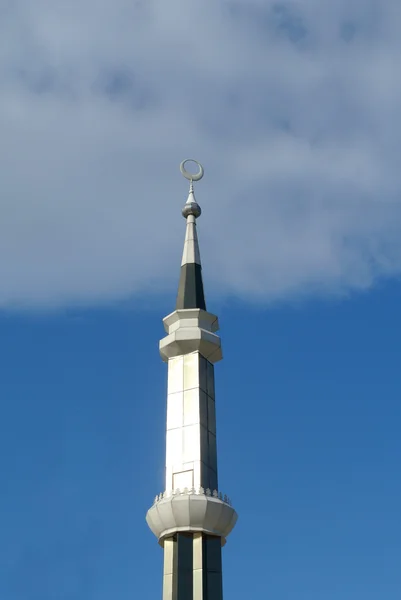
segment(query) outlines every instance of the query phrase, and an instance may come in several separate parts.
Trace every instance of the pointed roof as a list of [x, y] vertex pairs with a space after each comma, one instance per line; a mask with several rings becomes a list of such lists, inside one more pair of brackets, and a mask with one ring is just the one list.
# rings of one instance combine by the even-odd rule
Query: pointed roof
[[[184, 247], [181, 265], [180, 279], [176, 304], [176, 310], [197, 308], [206, 310], [206, 305], [203, 286], [201, 262], [199, 248], [196, 225], [196, 219], [201, 215], [201, 209], [195, 199], [192, 179], [186, 171], [181, 168], [184, 176], [190, 179], [190, 188], [188, 198], [182, 212], [187, 221]], [[199, 165], [201, 168], [200, 174], [203, 175], [203, 168]]]

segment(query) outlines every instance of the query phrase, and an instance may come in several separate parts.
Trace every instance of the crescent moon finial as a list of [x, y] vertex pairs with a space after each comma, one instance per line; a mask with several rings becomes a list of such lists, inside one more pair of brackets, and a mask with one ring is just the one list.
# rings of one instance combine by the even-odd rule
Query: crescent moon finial
[[[204, 173], [204, 169], [202, 165], [197, 161], [193, 159], [185, 159], [180, 165], [180, 170], [182, 174], [185, 178], [191, 182], [195, 181], [199, 181], [203, 177]], [[185, 169], [185, 165], [187, 162], [191, 162], [196, 163], [199, 169], [198, 173], [194, 174], [193, 174], [189, 172]]]

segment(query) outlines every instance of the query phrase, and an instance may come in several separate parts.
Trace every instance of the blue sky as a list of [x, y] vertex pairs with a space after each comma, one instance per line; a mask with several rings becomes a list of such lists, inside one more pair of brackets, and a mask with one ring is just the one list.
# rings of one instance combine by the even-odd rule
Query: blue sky
[[[399, 310], [401, 287], [398, 282], [342, 302], [310, 302], [296, 306], [283, 306], [265, 310], [234, 302], [211, 303], [220, 315], [224, 360], [217, 366], [218, 432], [221, 489], [231, 496], [240, 518], [224, 549], [225, 597], [235, 599], [263, 597], [317, 600], [398, 599], [401, 587], [399, 560], [401, 548], [399, 463], [400, 459], [400, 338], [395, 322]], [[158, 340], [163, 334], [161, 319], [172, 307], [174, 298], [166, 295], [153, 310], [71, 310], [49, 317], [2, 316], [0, 458], [3, 488], [0, 500], [2, 527], [0, 597], [9, 600], [99, 600], [161, 597], [162, 551], [145, 523], [144, 514], [163, 485], [166, 370], [158, 355]]]
[[401, 581], [397, 559], [400, 554], [400, 341], [395, 322], [400, 307], [401, 237], [401, 78], [400, 6], [398, 0], [302, 0], [287, 3], [269, 0], [110, 1], [14, 0], [0, 7], [0, 257], [1, 394], [0, 459], [3, 487], [0, 502], [2, 541], [0, 545], [0, 598], [7, 600], [93, 600], [160, 597], [162, 554], [143, 517], [163, 483], [166, 372], [158, 354], [162, 318], [173, 309], [184, 234], [180, 210], [188, 191], [177, 166], [189, 155], [205, 163], [205, 176], [195, 191], [204, 212], [198, 225], [208, 304], [220, 317], [225, 359], [217, 368], [220, 488], [231, 497], [241, 518], [224, 551], [226, 599], [263, 598], [310, 600], [400, 599]]

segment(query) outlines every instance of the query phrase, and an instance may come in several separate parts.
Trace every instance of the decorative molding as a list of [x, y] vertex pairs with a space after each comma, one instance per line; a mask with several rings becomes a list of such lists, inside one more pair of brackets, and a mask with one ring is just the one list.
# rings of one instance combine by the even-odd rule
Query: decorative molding
[[153, 504], [154, 505], [161, 501], [161, 500], [175, 496], [192, 495], [201, 495], [217, 498], [226, 504], [232, 507], [232, 503], [230, 499], [227, 495], [223, 494], [217, 490], [213, 490], [213, 491], [208, 488], [206, 490], [202, 487], [193, 488], [186, 488], [166, 491], [161, 493], [155, 497]]

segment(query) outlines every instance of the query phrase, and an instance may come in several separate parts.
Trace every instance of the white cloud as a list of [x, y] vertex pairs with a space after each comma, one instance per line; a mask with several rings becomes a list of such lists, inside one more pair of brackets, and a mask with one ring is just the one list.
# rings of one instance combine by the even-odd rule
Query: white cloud
[[206, 176], [197, 187], [197, 198], [204, 211], [199, 223], [201, 247], [209, 288], [221, 294], [271, 300], [312, 293], [337, 293], [371, 286], [377, 278], [401, 274], [401, 204], [399, 200], [401, 140], [401, 42], [397, 25], [401, 12], [398, 0], [300, 0], [286, 3], [267, 0], [194, 0], [187, 2], [176, 0], [79, 0], [13, 0], [0, 7], [0, 307], [49, 306], [123, 299], [133, 294], [171, 288], [177, 279], [184, 232], [180, 211], [188, 190], [178, 171], [179, 162], [189, 154], [205, 163]]

